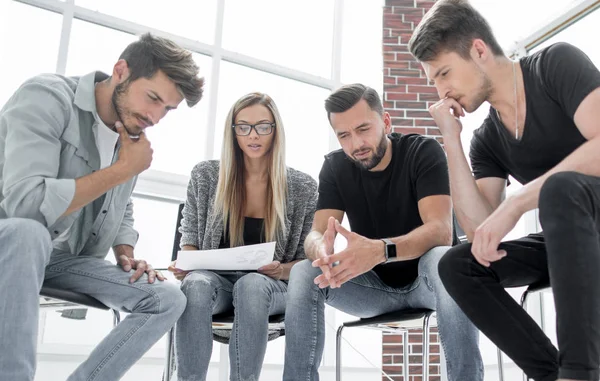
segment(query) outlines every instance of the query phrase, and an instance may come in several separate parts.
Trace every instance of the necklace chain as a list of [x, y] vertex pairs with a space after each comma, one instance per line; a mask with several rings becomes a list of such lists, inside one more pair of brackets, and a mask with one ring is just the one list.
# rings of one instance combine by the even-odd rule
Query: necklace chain
[[516, 126], [515, 133], [515, 137], [518, 141], [519, 137], [518, 114], [518, 107], [517, 90], [517, 86], [516, 71], [515, 67], [517, 63], [513, 61], [513, 66], [512, 64], [513, 71], [514, 87], [514, 91], [515, 111], [515, 128]]
[[[519, 140], [518, 112], [518, 108], [517, 89], [516, 68], [516, 62], [512, 61], [513, 77], [513, 83], [515, 108], [515, 139]], [[496, 114], [497, 114], [499, 120], [502, 121], [502, 119], [499, 114], [498, 110], [496, 110]]]

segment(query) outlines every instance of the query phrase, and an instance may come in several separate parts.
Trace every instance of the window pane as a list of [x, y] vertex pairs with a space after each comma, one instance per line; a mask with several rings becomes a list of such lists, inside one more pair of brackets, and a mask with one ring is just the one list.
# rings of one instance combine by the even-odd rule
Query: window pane
[[506, 0], [502, 1], [490, 0], [471, 0], [472, 5], [481, 12], [490, 24], [497, 39], [503, 49], [507, 49], [511, 47], [513, 43], [526, 37], [530, 34], [544, 25], [550, 20], [563, 12], [582, 2], [582, 0], [552, 1], [542, 0]]
[[265, 93], [272, 97], [279, 109], [285, 128], [286, 139], [287, 165], [310, 174], [316, 179], [320, 170], [323, 160], [323, 155], [328, 152], [328, 139], [330, 127], [328, 123], [324, 106], [324, 101], [329, 94], [329, 90], [320, 88], [227, 62], [223, 62], [221, 68], [220, 89], [217, 109], [214, 158], [220, 158], [224, 124], [228, 111], [235, 101], [245, 94], [256, 91]]
[[178, 208], [178, 204], [170, 202], [162, 202], [157, 200], [133, 197], [134, 209], [134, 227], [139, 233], [139, 238], [135, 249], [136, 257], [145, 260], [156, 268], [164, 268], [168, 266], [171, 260]]
[[383, 17], [381, 1], [368, 1], [350, 0], [344, 2], [344, 6], [341, 66], [341, 82], [346, 83], [362, 83], [375, 89], [382, 95], [383, 89], [382, 62], [382, 23]]
[[76, 5], [113, 16], [142, 25], [202, 42], [212, 43], [214, 39], [217, 0], [204, 0], [200, 1], [188, 0], [171, 0], [167, 3], [142, 0], [129, 0], [125, 1], [115, 0], [75, 0]]
[[151, 169], [180, 174], [189, 176], [192, 169], [195, 164], [205, 159], [206, 146], [207, 123], [209, 102], [211, 58], [195, 53], [193, 55], [195, 61], [200, 68], [200, 73], [205, 79], [203, 97], [199, 103], [192, 108], [188, 107], [184, 100], [179, 106], [177, 110], [171, 110], [160, 123], [146, 131], [154, 151]]
[[[176, 110], [170, 111], [160, 123], [146, 131], [154, 150], [152, 169], [188, 175], [195, 164], [203, 159], [205, 150], [206, 123], [208, 108], [208, 85], [205, 85], [203, 100], [193, 108], [188, 108], [184, 100]], [[96, 70], [101, 70], [110, 74], [121, 53], [129, 43], [137, 40], [136, 36], [79, 20], [74, 20], [69, 51], [69, 57], [67, 71], [68, 75], [81, 75]], [[201, 75], [208, 79], [210, 74], [211, 61], [209, 57], [193, 53], [193, 56], [201, 71]], [[92, 40], [97, 42], [90, 44]]]
[[225, 15], [223, 37], [223, 45], [225, 49], [230, 50], [327, 78], [330, 78], [333, 28], [333, 0], [306, 0], [301, 3], [290, 3], [285, 1], [271, 0], [258, 0], [254, 1], [240, 0], [226, 0], [225, 5]]
[[16, 89], [27, 79], [38, 74], [55, 72], [62, 24], [62, 15], [13, 1], [7, 1], [2, 7], [2, 15], [0, 15], [0, 83], [0, 109]]
[[577, 47], [587, 54], [597, 67], [600, 67], [600, 50], [597, 43], [597, 38], [595, 38], [595, 34], [598, 28], [600, 21], [600, 12], [597, 10], [590, 14], [546, 41], [534, 49], [533, 52], [538, 51], [555, 43], [560, 42], [567, 42]]
[[96, 70], [102, 71], [110, 75], [123, 50], [132, 42], [137, 41], [137, 36], [84, 21], [76, 19], [73, 22], [70, 36], [70, 40], [66, 74], [72, 76], [80, 76]]

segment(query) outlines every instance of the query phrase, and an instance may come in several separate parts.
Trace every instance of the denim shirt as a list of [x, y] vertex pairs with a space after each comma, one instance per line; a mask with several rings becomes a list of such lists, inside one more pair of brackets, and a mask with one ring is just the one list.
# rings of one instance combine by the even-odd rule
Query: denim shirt
[[[75, 179], [89, 174], [100, 169], [100, 158], [95, 138], [98, 123], [96, 119], [95, 83], [107, 79], [107, 74], [94, 72], [82, 77], [68, 77], [52, 74], [39, 75], [27, 81], [17, 90], [0, 111], [0, 218], [22, 217], [36, 220], [47, 227], [53, 240], [55, 251], [66, 252], [75, 255], [86, 255], [104, 258], [112, 246], [123, 244], [135, 246], [139, 234], [133, 227], [133, 213], [131, 196], [137, 177], [110, 190], [98, 199], [65, 217], [61, 217], [70, 205], [75, 195]], [[112, 162], [118, 158], [118, 145]]]

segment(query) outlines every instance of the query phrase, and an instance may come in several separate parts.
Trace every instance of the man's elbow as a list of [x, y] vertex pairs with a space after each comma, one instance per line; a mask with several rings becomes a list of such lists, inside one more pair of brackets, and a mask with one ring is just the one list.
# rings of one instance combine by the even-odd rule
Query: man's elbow
[[452, 246], [453, 242], [453, 233], [452, 224], [450, 223], [442, 222], [440, 221], [437, 226], [439, 241], [440, 246]]

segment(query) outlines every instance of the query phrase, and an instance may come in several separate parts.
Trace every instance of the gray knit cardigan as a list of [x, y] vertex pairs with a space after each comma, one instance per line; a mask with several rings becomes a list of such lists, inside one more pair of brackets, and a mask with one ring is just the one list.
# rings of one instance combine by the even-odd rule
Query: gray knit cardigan
[[[191, 245], [197, 247], [201, 250], [218, 249], [223, 232], [222, 216], [215, 214], [213, 208], [219, 174], [219, 161], [211, 160], [198, 163], [192, 171], [187, 193], [187, 200], [184, 207], [180, 231], [182, 235], [180, 246]], [[288, 191], [285, 230], [277, 240], [274, 259], [284, 263], [306, 258], [304, 251], [304, 240], [311, 229], [317, 201], [317, 185], [315, 180], [307, 174], [288, 167], [287, 172]]]

